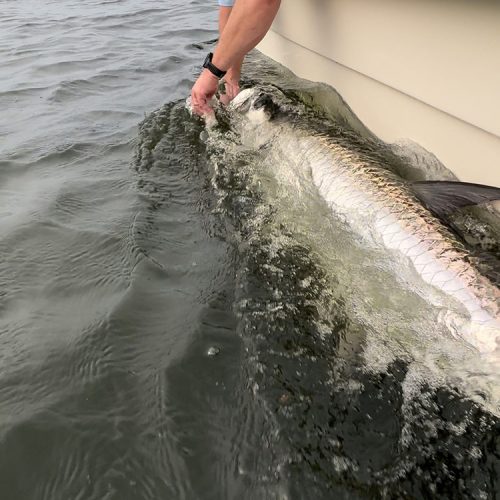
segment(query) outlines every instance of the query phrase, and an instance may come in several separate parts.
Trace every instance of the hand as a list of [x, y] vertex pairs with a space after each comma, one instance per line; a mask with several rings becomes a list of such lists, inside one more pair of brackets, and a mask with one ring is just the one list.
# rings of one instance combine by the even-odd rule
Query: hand
[[206, 68], [200, 75], [193, 87], [191, 93], [193, 112], [200, 116], [209, 115], [213, 115], [214, 111], [209, 104], [209, 102], [216, 92], [218, 88], [218, 78], [209, 71]]
[[239, 81], [240, 79], [240, 72], [230, 69], [224, 78], [224, 82], [225, 94], [222, 94], [220, 98], [221, 103], [226, 105], [236, 97], [240, 91]]

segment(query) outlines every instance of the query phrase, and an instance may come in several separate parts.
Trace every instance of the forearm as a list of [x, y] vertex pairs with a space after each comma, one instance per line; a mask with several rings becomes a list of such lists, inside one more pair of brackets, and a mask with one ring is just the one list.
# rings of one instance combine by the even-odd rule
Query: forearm
[[[221, 36], [224, 31], [231, 14], [233, 8], [229, 7], [221, 6], [219, 10], [219, 36]], [[228, 70], [228, 75], [227, 80], [232, 78], [239, 81], [241, 73], [242, 64], [243, 64], [244, 57], [240, 57]]]
[[[242, 61], [245, 55], [259, 43], [268, 31], [280, 6], [280, 0], [238, 0], [231, 12], [221, 10], [221, 36], [212, 60], [213, 64], [221, 70], [228, 72], [225, 78], [225, 88], [226, 92], [221, 98], [226, 98], [226, 104], [239, 93], [239, 73]], [[191, 99], [193, 112], [201, 116], [213, 116], [214, 112], [209, 103], [217, 91], [219, 80], [206, 68], [201, 73], [191, 91]]]
[[219, 69], [227, 70], [241, 63], [245, 55], [259, 43], [268, 31], [275, 17], [280, 5], [280, 0], [237, 0], [236, 4], [229, 15], [223, 19], [223, 13], [221, 12], [220, 24], [221, 30], [220, 40], [214, 53], [213, 62]]
[[219, 38], [223, 32], [231, 14], [233, 8], [229, 7], [221, 6], [219, 9]]

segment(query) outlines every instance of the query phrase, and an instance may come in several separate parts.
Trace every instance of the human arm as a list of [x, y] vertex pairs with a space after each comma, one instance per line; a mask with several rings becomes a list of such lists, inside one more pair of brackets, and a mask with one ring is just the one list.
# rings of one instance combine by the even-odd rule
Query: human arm
[[[262, 40], [272, 24], [280, 5], [280, 0], [237, 0], [217, 45], [212, 61], [215, 66], [224, 71], [235, 65], [252, 49]], [[194, 112], [200, 115], [209, 114], [213, 112], [208, 103], [218, 89], [218, 79], [209, 70], [204, 69], [194, 86], [191, 93]]]
[[[228, 104], [239, 93], [240, 89], [239, 84], [241, 76], [241, 70], [243, 62], [243, 58], [240, 58], [233, 66], [229, 68], [224, 78], [224, 87], [225, 93], [219, 98], [223, 104]], [[231, 14], [234, 2], [231, 0], [219, 0], [220, 9], [219, 10], [219, 33], [222, 35]]]

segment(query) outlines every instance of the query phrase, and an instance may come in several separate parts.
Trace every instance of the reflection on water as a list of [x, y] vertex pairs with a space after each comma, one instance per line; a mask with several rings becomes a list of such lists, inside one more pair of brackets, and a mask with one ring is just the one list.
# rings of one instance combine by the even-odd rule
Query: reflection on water
[[[498, 419], [450, 383], [438, 383], [399, 351], [378, 367], [366, 366], [368, 339], [377, 340], [353, 312], [352, 273], [360, 254], [340, 222], [328, 218], [318, 194], [304, 185], [301, 197], [291, 190], [286, 165], [276, 165], [270, 152], [241, 149], [236, 134], [223, 124], [211, 135], [185, 111], [183, 101], [210, 40], [215, 37], [215, 10], [211, 2], [97, 1], [32, 2], [4, 1], [0, 18], [0, 54], [4, 71], [0, 77], [0, 258], [0, 497], [7, 499], [309, 498], [494, 497], [499, 476]], [[268, 61], [255, 57], [246, 69], [247, 86], [262, 78], [280, 85], [294, 102], [322, 109], [331, 119], [369, 139], [370, 135], [329, 88], [297, 80]], [[414, 168], [387, 156], [409, 176], [419, 174]], [[392, 346], [376, 343], [381, 352]], [[143, 112], [161, 108], [143, 119]]]

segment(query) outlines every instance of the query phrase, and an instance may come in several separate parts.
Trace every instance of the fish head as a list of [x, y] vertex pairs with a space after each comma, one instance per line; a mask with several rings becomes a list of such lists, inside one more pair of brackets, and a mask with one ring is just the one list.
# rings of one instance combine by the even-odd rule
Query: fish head
[[230, 109], [242, 115], [245, 115], [248, 120], [257, 125], [275, 119], [281, 111], [281, 107], [275, 95], [278, 89], [272, 88], [259, 88], [255, 87], [242, 90], [233, 100], [230, 105]]

